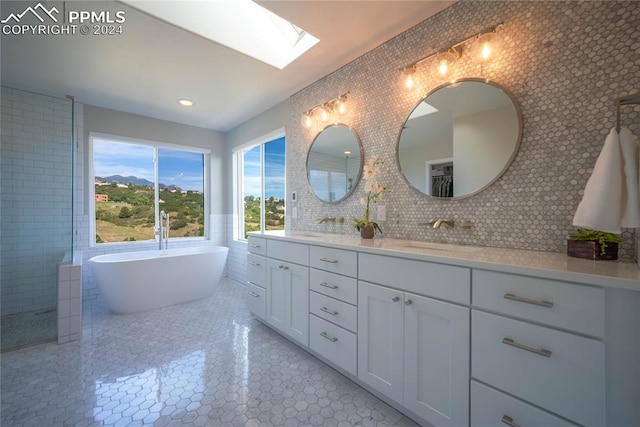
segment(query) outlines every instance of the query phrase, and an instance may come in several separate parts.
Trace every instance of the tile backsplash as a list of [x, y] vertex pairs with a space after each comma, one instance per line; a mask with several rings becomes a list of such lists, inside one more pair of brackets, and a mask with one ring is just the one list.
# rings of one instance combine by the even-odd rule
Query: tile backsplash
[[[615, 99], [640, 90], [640, 2], [508, 2], [462, 1], [373, 50], [292, 96], [287, 131], [287, 193], [297, 191], [298, 201], [287, 206], [297, 208], [297, 217], [289, 219], [289, 229], [356, 233], [349, 225], [318, 224], [318, 219], [327, 215], [347, 218], [363, 214], [359, 199], [365, 194], [362, 180], [351, 196], [337, 204], [323, 203], [312, 194], [307, 183], [305, 163], [308, 149], [319, 129], [304, 129], [300, 117], [308, 109], [349, 90], [348, 111], [340, 121], [353, 128], [362, 141], [366, 160], [375, 154], [385, 161], [381, 181], [391, 189], [385, 196], [386, 220], [380, 222], [385, 236], [536, 250], [566, 251], [565, 237], [573, 228], [572, 219], [607, 133], [616, 124]], [[504, 50], [496, 64], [481, 69], [462, 54], [457, 67], [457, 78], [482, 78], [497, 82], [513, 94], [523, 113], [523, 138], [518, 154], [505, 174], [487, 189], [473, 196], [458, 200], [430, 199], [408, 186], [401, 174], [395, 155], [399, 136], [405, 121], [417, 103], [442, 83], [430, 77], [428, 60], [417, 66], [415, 87], [411, 90], [404, 88], [400, 68], [501, 22], [505, 23], [498, 31], [504, 39]], [[473, 221], [473, 228], [433, 229], [417, 224], [440, 218]], [[628, 106], [623, 111], [621, 122], [640, 136], [640, 106]], [[634, 258], [635, 230], [626, 230], [622, 235], [628, 240], [620, 248], [620, 257]]]

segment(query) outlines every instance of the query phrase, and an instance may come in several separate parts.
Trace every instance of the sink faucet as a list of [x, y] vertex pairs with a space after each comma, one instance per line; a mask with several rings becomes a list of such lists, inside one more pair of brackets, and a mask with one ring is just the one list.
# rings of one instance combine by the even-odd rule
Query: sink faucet
[[454, 220], [450, 220], [438, 219], [439, 220], [434, 220], [427, 223], [420, 223], [417, 225], [426, 225], [431, 227], [435, 229], [441, 228], [444, 224], [445, 228], [453, 228], [454, 226]]
[[319, 220], [319, 224], [322, 224], [328, 222], [336, 222], [336, 217], [325, 217]]

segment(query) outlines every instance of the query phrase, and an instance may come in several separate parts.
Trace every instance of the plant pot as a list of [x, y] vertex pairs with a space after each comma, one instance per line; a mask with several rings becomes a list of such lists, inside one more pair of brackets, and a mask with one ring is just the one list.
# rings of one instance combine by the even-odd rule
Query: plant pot
[[365, 226], [361, 226], [360, 229], [361, 238], [370, 239], [374, 237], [375, 231], [375, 230], [373, 225], [367, 225]]
[[581, 241], [568, 239], [567, 242], [567, 252], [568, 256], [593, 260], [618, 260], [618, 243], [611, 242], [607, 243], [604, 253], [602, 253], [600, 243], [596, 241]]

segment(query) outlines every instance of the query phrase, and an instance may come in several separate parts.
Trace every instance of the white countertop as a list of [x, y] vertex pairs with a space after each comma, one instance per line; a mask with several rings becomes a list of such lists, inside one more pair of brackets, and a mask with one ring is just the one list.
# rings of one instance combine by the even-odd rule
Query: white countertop
[[[510, 273], [530, 275], [558, 280], [570, 281], [599, 286], [625, 289], [640, 291], [640, 269], [635, 262], [609, 261], [594, 261], [570, 257], [563, 253], [487, 247], [480, 247], [386, 238], [362, 239], [358, 236], [304, 232], [271, 231], [264, 233], [255, 232], [250, 235], [280, 239], [294, 242], [333, 247], [389, 256], [399, 256], [406, 258]], [[432, 244], [433, 248], [416, 247]]]

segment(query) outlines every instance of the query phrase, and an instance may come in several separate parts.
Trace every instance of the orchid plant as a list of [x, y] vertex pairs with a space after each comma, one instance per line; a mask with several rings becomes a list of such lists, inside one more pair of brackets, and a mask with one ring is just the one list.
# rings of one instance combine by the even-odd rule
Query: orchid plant
[[377, 203], [382, 197], [384, 192], [388, 191], [387, 187], [377, 182], [381, 172], [380, 166], [384, 164], [383, 160], [376, 156], [372, 156], [365, 164], [363, 168], [363, 178], [365, 181], [365, 187], [366, 197], [360, 198], [360, 204], [366, 207], [362, 217], [352, 217], [352, 221], [355, 228], [359, 231], [364, 227], [372, 227], [374, 231], [382, 232], [380, 226], [375, 222], [370, 220], [371, 205]]

